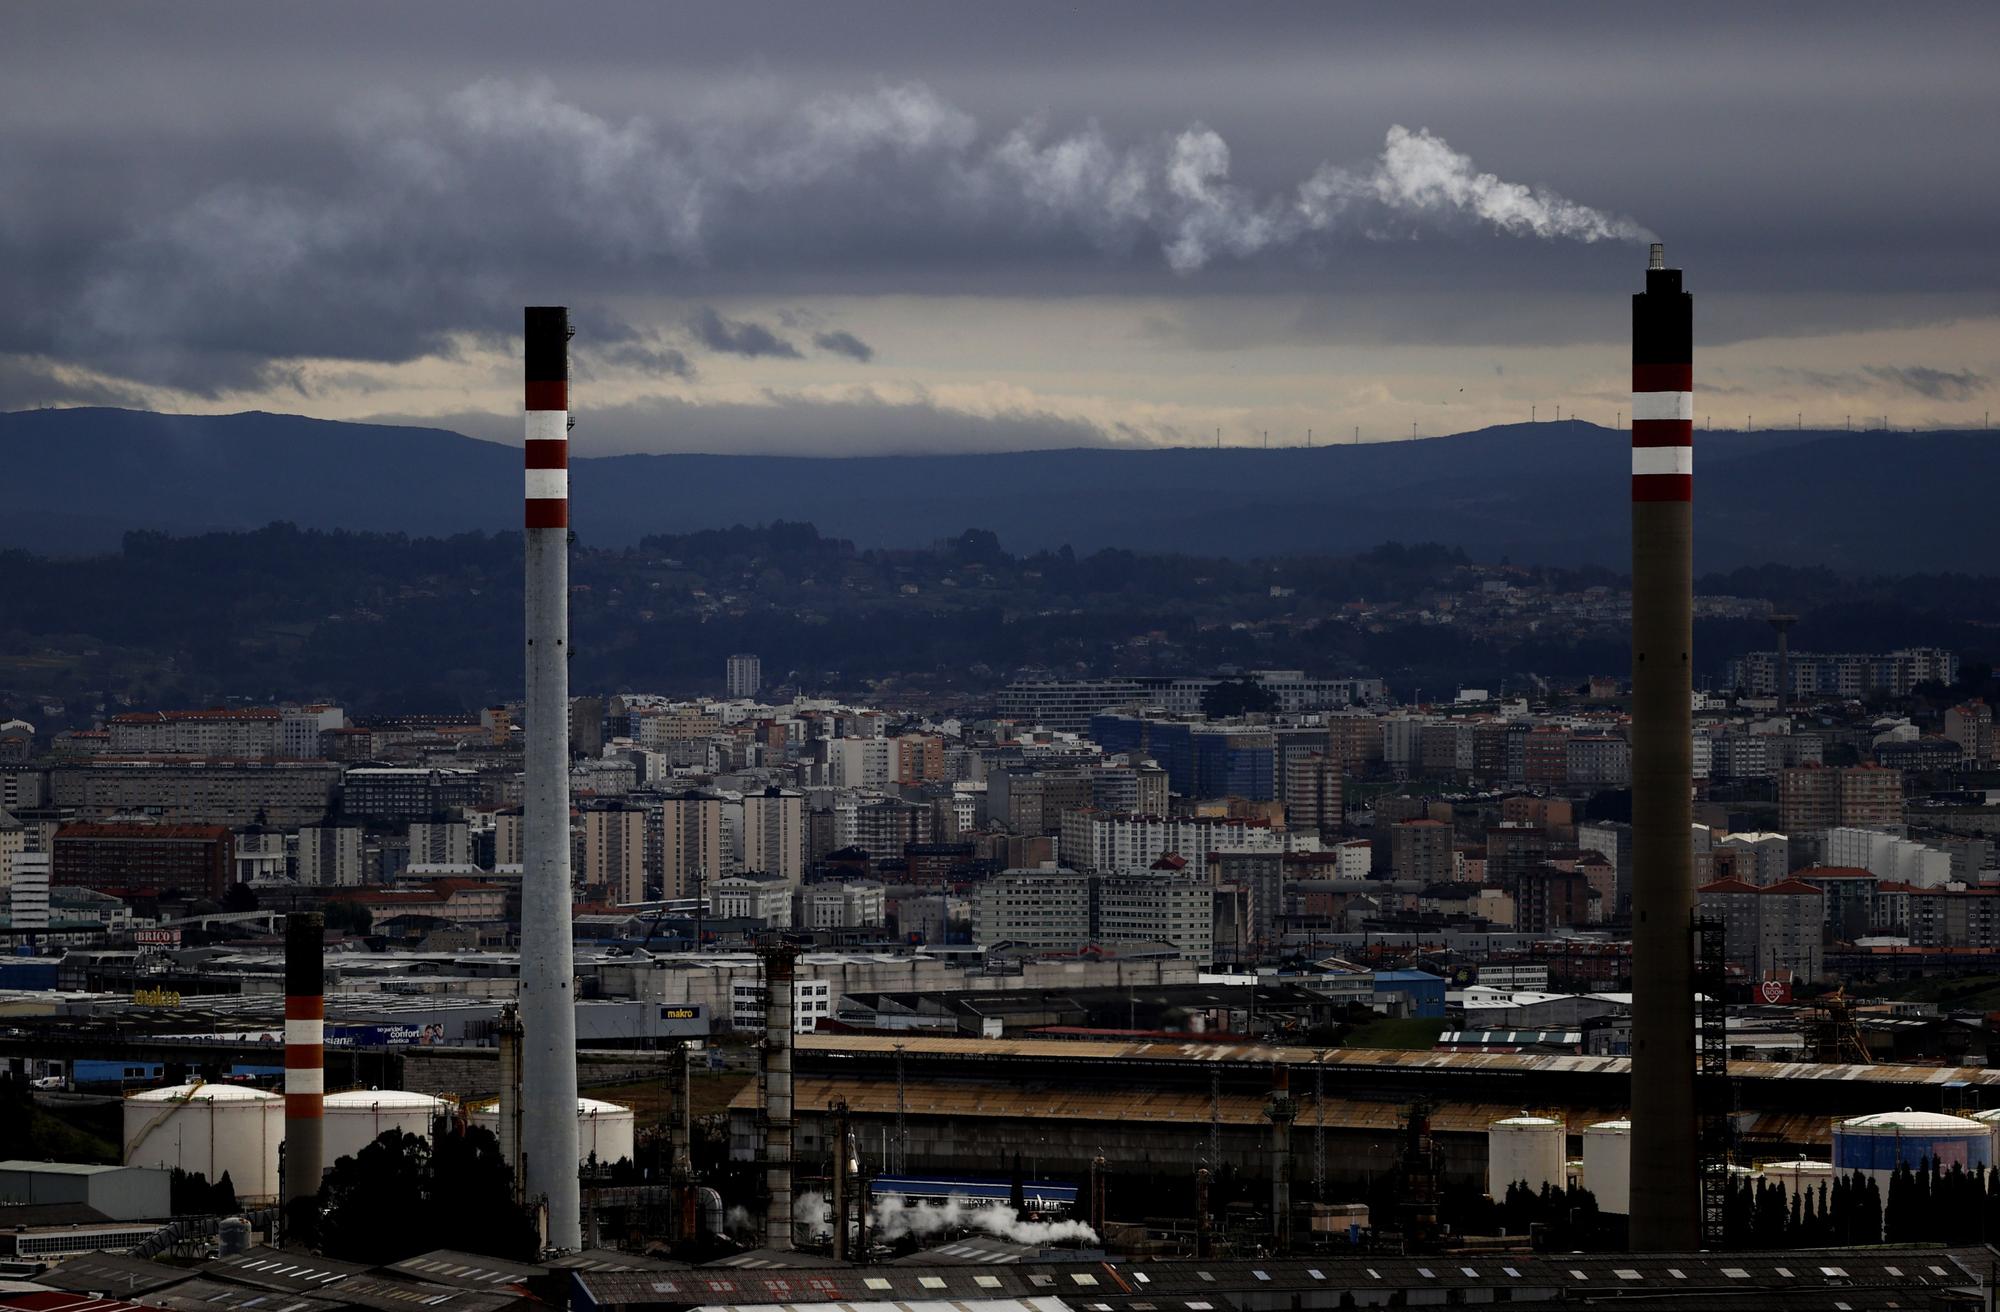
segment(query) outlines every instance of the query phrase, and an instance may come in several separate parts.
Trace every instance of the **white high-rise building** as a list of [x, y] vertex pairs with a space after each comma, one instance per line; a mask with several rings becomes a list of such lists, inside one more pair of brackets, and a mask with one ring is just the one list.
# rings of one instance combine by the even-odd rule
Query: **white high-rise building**
[[1120, 874], [1149, 870], [1159, 858], [1170, 853], [1186, 859], [1190, 873], [1206, 876], [1210, 854], [1232, 852], [1289, 852], [1322, 850], [1318, 833], [1301, 833], [1243, 820], [1210, 818], [1119, 815], [1090, 811], [1070, 811], [1062, 815], [1060, 855], [1066, 864], [1089, 873]]
[[762, 689], [761, 658], [755, 654], [739, 653], [728, 656], [726, 664], [726, 694], [731, 700], [755, 698]]
[[47, 930], [50, 917], [50, 902], [51, 856], [45, 852], [19, 852], [12, 857], [12, 878], [8, 893], [12, 929], [17, 932], [28, 930]]
[[1841, 827], [1826, 830], [1824, 844], [1824, 865], [1866, 869], [1884, 881], [1907, 884], [1919, 888], [1941, 887], [1952, 878], [1950, 853], [1908, 839], [1867, 829]]
[[472, 863], [471, 828], [465, 821], [413, 822], [408, 829], [411, 865], [466, 865]]
[[733, 853], [727, 839], [723, 798], [714, 794], [690, 793], [666, 798], [659, 810], [662, 896], [672, 899], [710, 893], [714, 882], [734, 873], [731, 864]]
[[297, 882], [305, 885], [328, 886], [355, 886], [362, 883], [363, 829], [358, 825], [303, 826], [298, 832], [297, 857]]
[[795, 886], [804, 878], [806, 844], [804, 798], [801, 794], [772, 787], [761, 792], [745, 794], [742, 801], [743, 821], [741, 835], [739, 870], [776, 874]]
[[897, 781], [900, 771], [899, 743], [897, 739], [880, 737], [845, 737], [831, 740], [826, 744], [828, 755], [828, 783], [833, 787], [851, 789], [885, 789]]

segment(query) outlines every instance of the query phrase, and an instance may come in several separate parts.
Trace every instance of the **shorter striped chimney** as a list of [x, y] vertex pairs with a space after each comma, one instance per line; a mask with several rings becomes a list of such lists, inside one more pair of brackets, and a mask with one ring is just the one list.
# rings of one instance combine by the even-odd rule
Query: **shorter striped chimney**
[[285, 1077], [285, 1204], [314, 1199], [319, 1191], [323, 1174], [324, 1016], [324, 918], [319, 912], [290, 914], [286, 920]]

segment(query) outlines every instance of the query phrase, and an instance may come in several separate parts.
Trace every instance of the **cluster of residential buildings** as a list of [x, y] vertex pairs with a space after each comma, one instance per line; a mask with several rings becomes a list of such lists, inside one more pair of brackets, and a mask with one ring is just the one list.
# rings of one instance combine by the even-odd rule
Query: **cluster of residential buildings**
[[[1051, 956], [1159, 957], [1205, 969], [1285, 961], [1358, 936], [1529, 936], [1619, 943], [1630, 912], [1631, 837], [1620, 800], [1630, 779], [1629, 721], [1616, 678], [1533, 700], [1464, 689], [1448, 700], [1397, 705], [1379, 680], [1265, 670], [1182, 678], [1027, 679], [955, 717], [801, 697], [763, 702], [760, 661], [732, 655], [720, 700], [631, 693], [572, 701], [572, 865], [580, 937], [696, 947], [782, 928], [834, 947], [934, 945]], [[505, 947], [511, 940], [522, 856], [520, 706], [359, 722], [329, 704], [118, 713], [98, 728], [37, 740], [30, 725], [11, 726], [0, 770], [0, 878], [9, 932], [78, 941], [109, 928], [226, 910], [347, 903], [374, 933], [414, 945]], [[1757, 695], [1754, 656], [1748, 693], [1696, 696], [1696, 886], [1703, 909], [1728, 921], [1728, 957], [1742, 975], [1819, 979], [1833, 953], [1899, 949], [2000, 950], [1994, 797], [1979, 786], [1996, 753], [1990, 708], [1971, 701], [1934, 716], [1874, 716], [1836, 697]], [[1912, 687], [1955, 674], [1944, 652], [1825, 659]], [[1218, 695], [1263, 709], [1219, 713]]]

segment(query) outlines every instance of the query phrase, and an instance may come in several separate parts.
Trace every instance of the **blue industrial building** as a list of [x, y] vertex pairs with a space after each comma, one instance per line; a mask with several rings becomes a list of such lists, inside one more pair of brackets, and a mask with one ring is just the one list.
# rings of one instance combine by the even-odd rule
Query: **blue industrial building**
[[1381, 970], [1374, 974], [1374, 994], [1378, 1005], [1387, 1004], [1403, 1015], [1420, 1018], [1445, 1018], [1446, 979], [1419, 970]]

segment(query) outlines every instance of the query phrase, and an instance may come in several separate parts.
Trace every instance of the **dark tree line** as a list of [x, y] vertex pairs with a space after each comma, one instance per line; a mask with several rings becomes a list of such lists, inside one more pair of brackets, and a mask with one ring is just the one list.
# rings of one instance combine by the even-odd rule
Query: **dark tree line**
[[442, 1117], [434, 1124], [431, 1142], [400, 1131], [389, 1131], [352, 1157], [338, 1159], [319, 1193], [317, 1214], [291, 1217], [292, 1224], [317, 1229], [318, 1250], [329, 1256], [375, 1265], [392, 1263], [429, 1250], [444, 1248], [521, 1261], [533, 1261], [540, 1243], [530, 1213], [513, 1203], [513, 1175], [492, 1132], [478, 1127], [462, 1128]]
[[1858, 1172], [1792, 1191], [1771, 1179], [1730, 1176], [1724, 1211], [1728, 1247], [1772, 1249], [1881, 1243], [1885, 1209], [1878, 1184]]
[[[630, 550], [577, 546], [573, 561], [574, 685], [597, 692], [715, 682], [730, 651], [759, 651], [769, 680], [836, 692], [897, 675], [981, 691], [1023, 667], [1090, 675], [1190, 672], [1225, 665], [1378, 673], [1403, 688], [1465, 682], [1515, 686], [1527, 672], [1562, 680], [1624, 667], [1630, 644], [1614, 626], [1584, 633], [1550, 625], [1535, 633], [1490, 635], [1417, 622], [1365, 628], [1325, 618], [1352, 600], [1407, 603], [1476, 586], [1475, 565], [1457, 548], [1392, 542], [1359, 554], [1233, 559], [1123, 550], [1007, 552], [994, 532], [975, 528], [926, 548], [863, 550], [797, 522], [648, 538]], [[0, 551], [10, 591], [0, 622], [0, 655], [62, 650], [72, 658], [0, 715], [32, 713], [42, 694], [84, 704], [106, 694], [143, 706], [209, 705], [221, 698], [329, 697], [361, 713], [473, 709], [518, 694], [519, 536], [471, 533], [443, 539], [306, 530], [276, 523], [257, 531], [180, 537], [132, 532], [118, 553], [72, 560]], [[1936, 575], [1851, 580], [1782, 569], [1704, 578], [1704, 590], [1768, 597], [1802, 614], [1794, 647], [1864, 650], [1925, 643], [1993, 655], [1992, 622], [2000, 619], [2000, 579]], [[1697, 625], [1698, 676], [1716, 678], [1727, 656], [1770, 645], [1761, 619], [1703, 619]], [[1517, 580], [1561, 591], [1623, 582], [1608, 570], [1520, 570]]]
[[230, 1174], [225, 1170], [217, 1181], [211, 1183], [201, 1172], [188, 1172], [176, 1167], [170, 1171], [170, 1207], [173, 1215], [220, 1216], [232, 1214], [238, 1210], [239, 1205]]
[[1599, 1249], [1615, 1246], [1618, 1238], [1601, 1213], [1594, 1193], [1573, 1183], [1560, 1186], [1546, 1181], [1539, 1190], [1524, 1180], [1509, 1185], [1501, 1198], [1494, 1200], [1475, 1188], [1446, 1189], [1440, 1199], [1439, 1220], [1455, 1234], [1533, 1236], [1538, 1248], [1553, 1250]]

